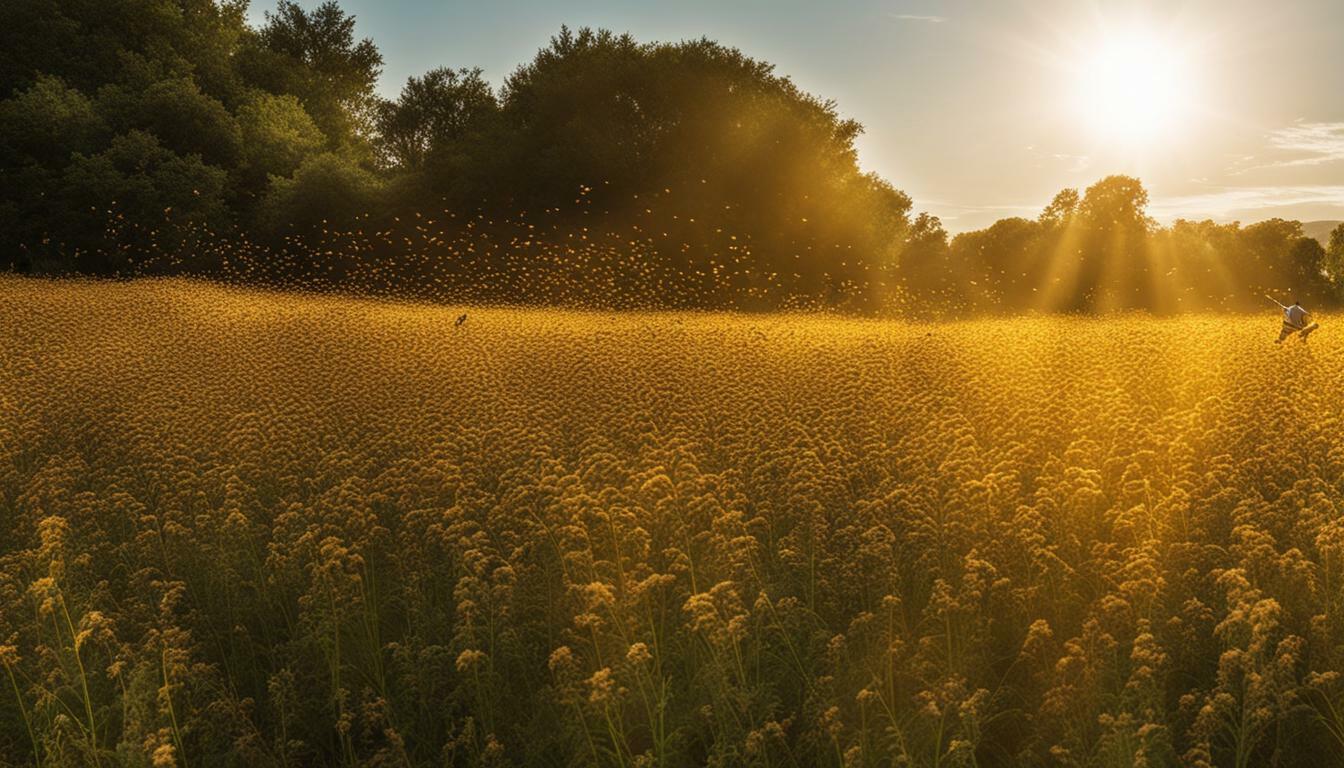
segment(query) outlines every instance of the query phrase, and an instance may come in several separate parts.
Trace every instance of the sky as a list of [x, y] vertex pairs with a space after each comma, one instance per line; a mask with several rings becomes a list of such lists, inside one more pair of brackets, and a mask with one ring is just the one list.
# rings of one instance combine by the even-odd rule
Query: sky
[[[407, 78], [438, 66], [479, 67], [496, 87], [564, 25], [608, 28], [649, 42], [707, 37], [773, 64], [804, 90], [836, 102], [841, 116], [861, 121], [860, 166], [879, 173], [955, 233], [983, 227], [1002, 217], [1036, 215], [1060, 189], [1084, 188], [1112, 172], [1137, 175], [1151, 193], [1150, 213], [1161, 222], [1182, 218], [1251, 222], [1267, 218], [1344, 219], [1344, 0], [831, 0], [683, 0], [672, 2], [505, 0], [339, 0], [356, 18], [357, 35], [374, 39], [386, 60], [379, 91], [393, 98]], [[253, 0], [249, 16], [260, 24], [271, 0]]]

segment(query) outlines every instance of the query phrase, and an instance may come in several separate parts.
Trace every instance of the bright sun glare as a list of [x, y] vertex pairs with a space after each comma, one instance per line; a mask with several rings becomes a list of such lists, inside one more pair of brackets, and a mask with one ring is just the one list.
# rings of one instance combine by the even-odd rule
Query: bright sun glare
[[1177, 47], [1153, 34], [1136, 31], [1106, 36], [1094, 49], [1084, 53], [1078, 72], [1078, 107], [1086, 123], [1098, 139], [1133, 145], [1150, 144], [1168, 138], [1179, 129], [1192, 98], [1189, 65], [1182, 57]]

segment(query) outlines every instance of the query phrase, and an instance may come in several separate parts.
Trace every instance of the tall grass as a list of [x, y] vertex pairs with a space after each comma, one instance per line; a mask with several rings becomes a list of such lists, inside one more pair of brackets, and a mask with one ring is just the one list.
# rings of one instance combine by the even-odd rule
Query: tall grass
[[937, 326], [815, 317], [472, 309], [459, 328], [460, 308], [238, 290], [187, 281], [95, 283], [0, 279], [0, 652], [8, 687], [0, 702], [0, 766], [608, 765], [615, 766], [1324, 765], [1344, 744], [1341, 599], [1344, 357], [1328, 323], [1309, 345], [1273, 346], [1277, 320], [1225, 317], [988, 320]]

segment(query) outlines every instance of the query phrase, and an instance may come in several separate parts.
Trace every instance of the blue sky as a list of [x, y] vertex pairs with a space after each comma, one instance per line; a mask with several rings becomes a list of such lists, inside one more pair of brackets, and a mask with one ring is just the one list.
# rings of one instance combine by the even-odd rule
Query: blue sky
[[[357, 32], [377, 42], [387, 62], [380, 89], [393, 97], [407, 77], [437, 66], [479, 66], [496, 87], [563, 25], [606, 27], [645, 40], [675, 40], [707, 36], [774, 64], [804, 89], [837, 102], [842, 114], [864, 123], [859, 159], [915, 198], [917, 208], [940, 215], [951, 232], [977, 228], [1008, 215], [1034, 216], [1061, 187], [1084, 187], [1110, 172], [1138, 174], [1152, 193], [1151, 212], [1163, 221], [1178, 216], [1249, 222], [1273, 216], [1305, 219], [1344, 218], [1344, 3], [1339, 0], [1165, 0], [913, 0], [812, 2], [751, 0], [652, 2], [502, 0], [470, 3], [453, 0], [339, 0], [357, 19]], [[1119, 72], [1127, 89], [1137, 73], [1138, 83], [1118, 113], [1097, 102], [1100, 72]], [[252, 0], [251, 17], [259, 23], [270, 1]], [[1131, 127], [1127, 116], [1137, 113], [1152, 120]]]

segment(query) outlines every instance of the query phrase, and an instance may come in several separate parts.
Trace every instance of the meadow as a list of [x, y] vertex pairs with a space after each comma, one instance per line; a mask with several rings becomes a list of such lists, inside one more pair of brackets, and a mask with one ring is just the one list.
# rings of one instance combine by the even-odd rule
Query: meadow
[[654, 766], [1332, 765], [1344, 763], [1344, 519], [1339, 508], [1343, 467], [1344, 348], [1328, 317], [1310, 344], [1274, 345], [1275, 315], [1028, 317], [933, 324], [814, 315], [604, 312], [458, 307], [240, 289], [184, 280], [89, 282], [1, 278], [0, 299], [0, 766]]

